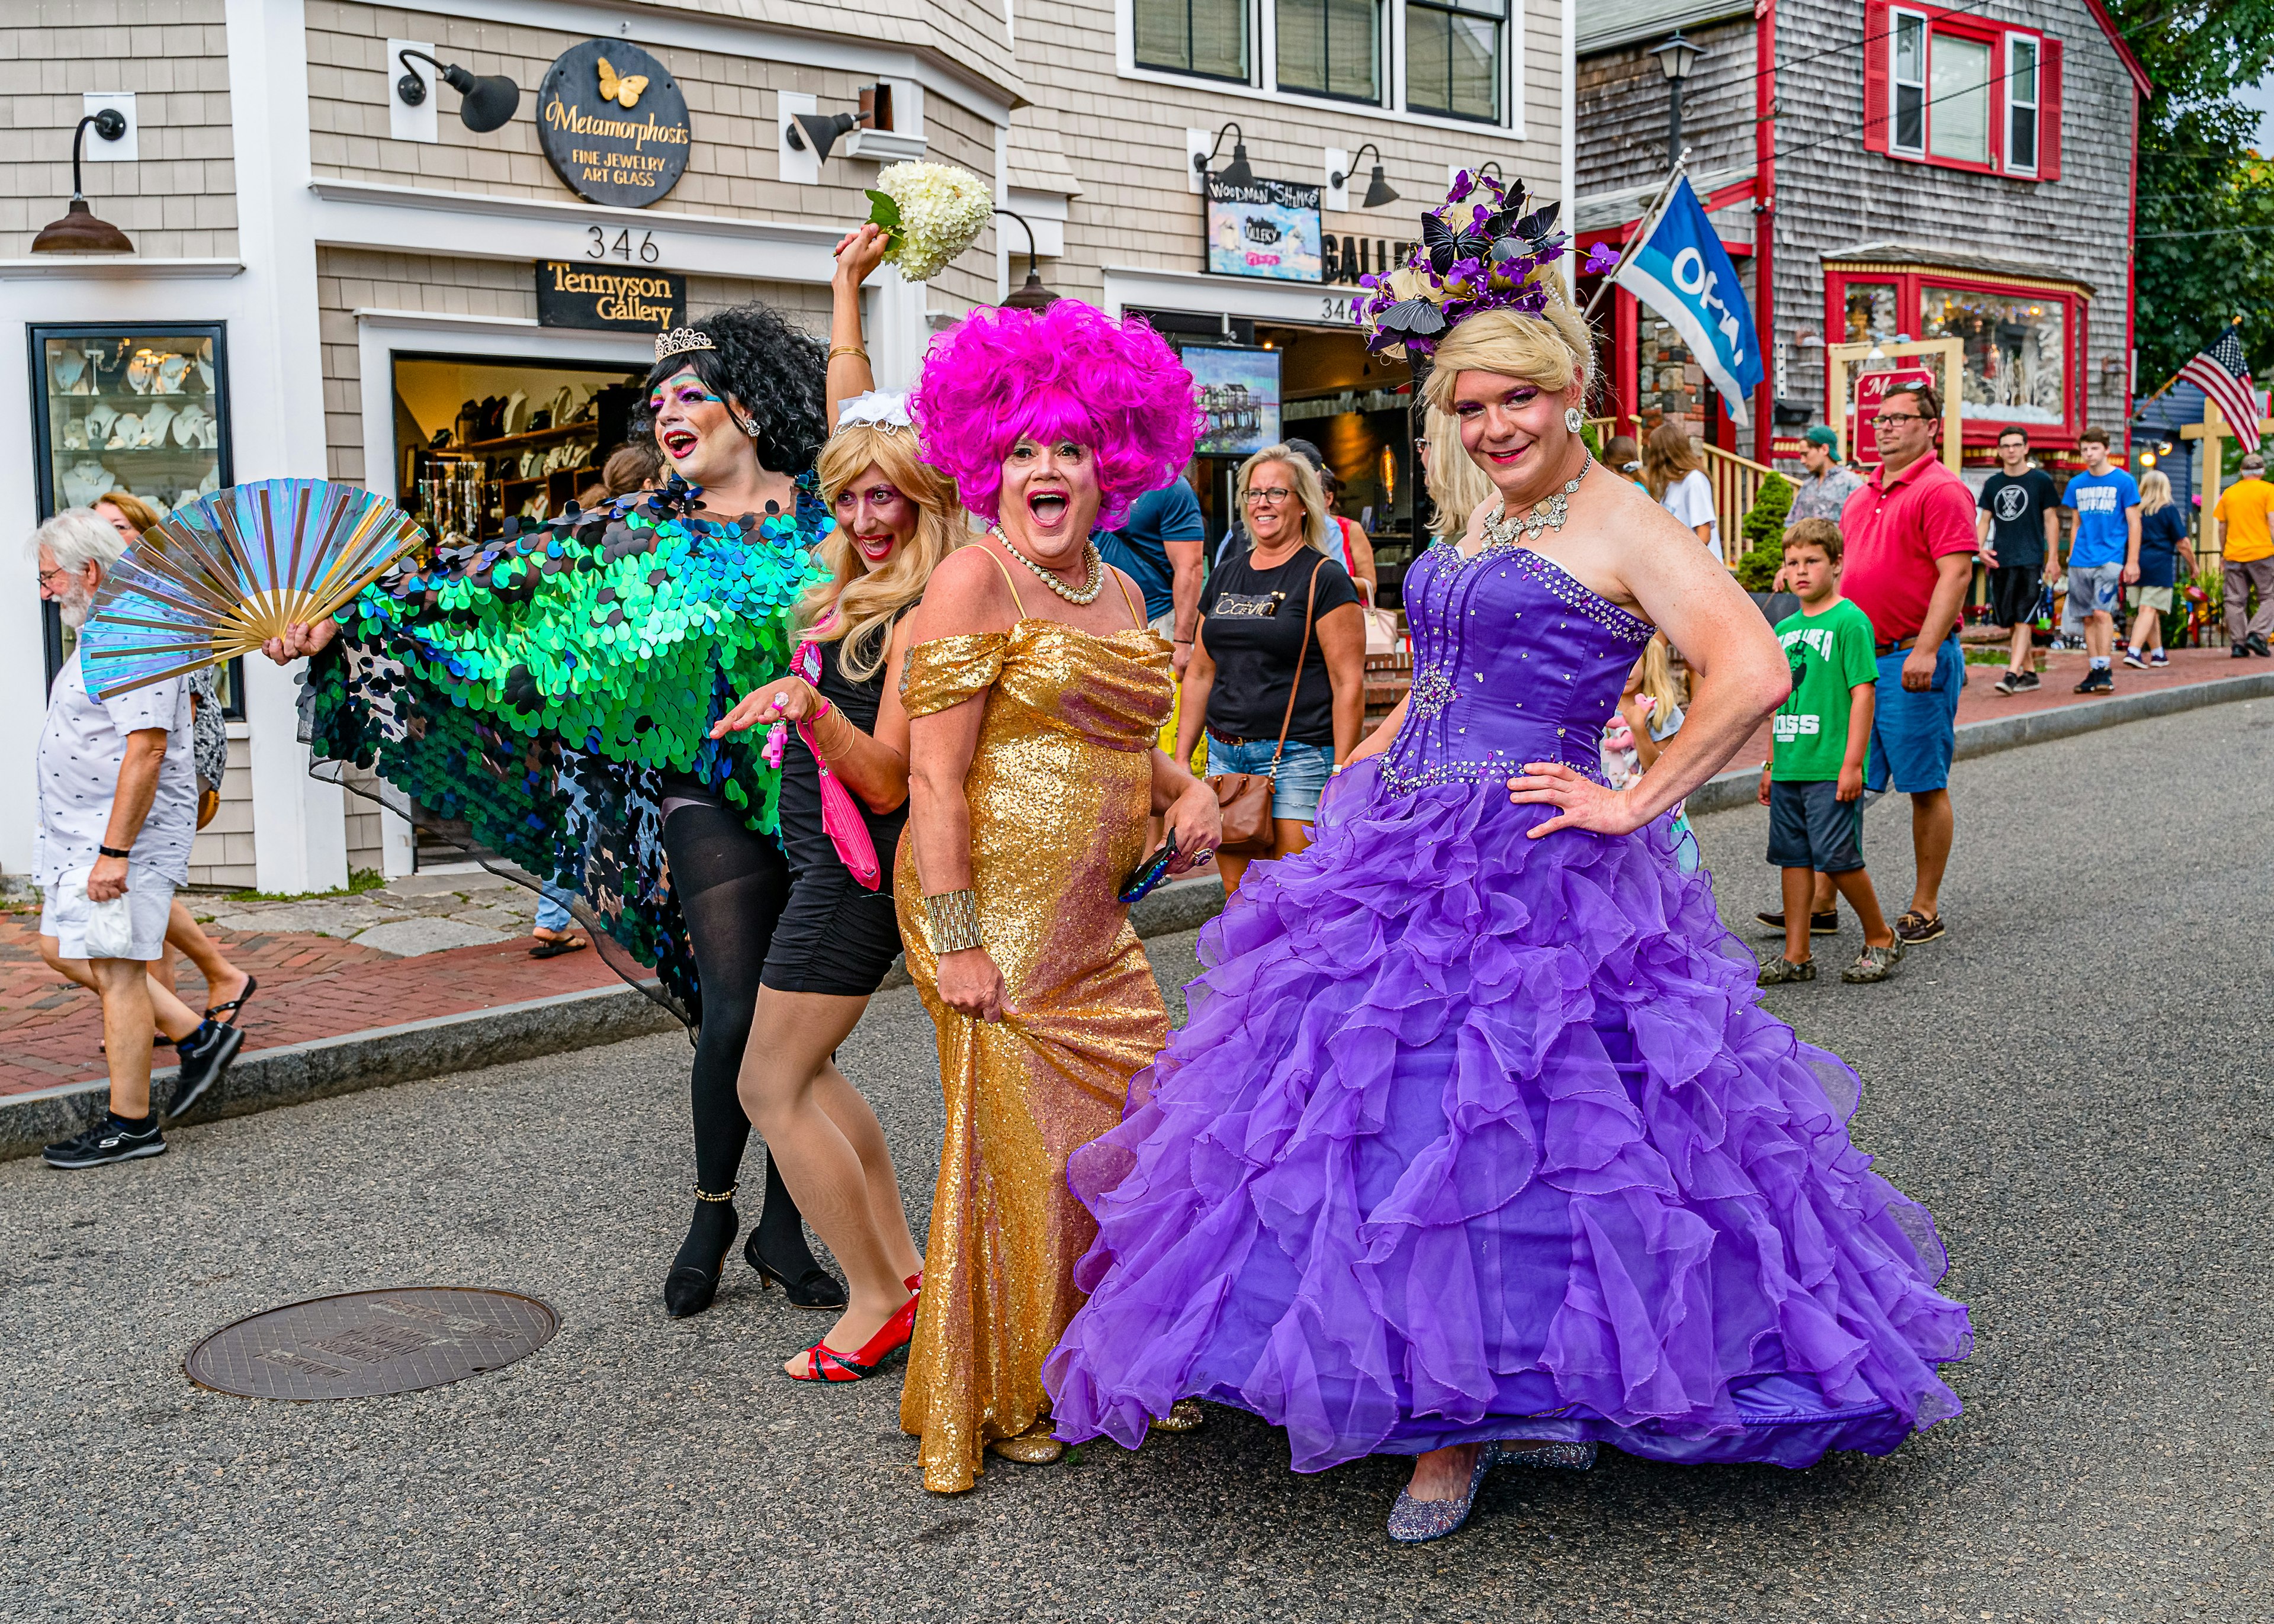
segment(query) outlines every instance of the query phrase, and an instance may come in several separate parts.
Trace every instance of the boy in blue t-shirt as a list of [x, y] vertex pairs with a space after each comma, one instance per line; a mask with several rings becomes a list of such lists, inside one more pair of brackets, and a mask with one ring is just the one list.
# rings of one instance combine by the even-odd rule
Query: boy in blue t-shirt
[[1816, 979], [1810, 939], [1815, 874], [1824, 873], [1855, 910], [1864, 929], [1865, 946], [1841, 978], [1850, 983], [1884, 981], [1902, 953], [1902, 944], [1882, 915], [1861, 852], [1862, 795], [1872, 726], [1878, 669], [1875, 633], [1868, 616], [1837, 593], [1843, 541], [1836, 523], [1814, 517], [1793, 525], [1783, 537], [1784, 577], [1802, 607], [1774, 628], [1794, 674], [1791, 695], [1773, 718], [1773, 756], [1763, 770], [1758, 799], [1770, 808], [1769, 861], [1781, 867], [1786, 941], [1781, 958], [1763, 962], [1757, 981], [1764, 986]]
[[2089, 427], [2079, 440], [2087, 470], [2070, 478], [2061, 505], [2075, 513], [2075, 528], [2069, 552], [2068, 590], [2063, 618], [2064, 634], [2083, 633], [2090, 661], [2088, 673], [2074, 691], [2080, 694], [2112, 693], [2114, 619], [2124, 585], [2138, 581], [2141, 541], [2140, 492], [2132, 475], [2110, 462], [2108, 432]]

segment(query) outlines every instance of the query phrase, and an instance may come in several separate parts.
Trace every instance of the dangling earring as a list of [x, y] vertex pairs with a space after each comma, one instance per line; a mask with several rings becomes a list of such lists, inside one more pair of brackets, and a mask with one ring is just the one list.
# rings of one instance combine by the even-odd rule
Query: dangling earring
[[1569, 432], [1576, 434], [1581, 432], [1584, 423], [1584, 418], [1579, 410], [1575, 407], [1567, 407], [1563, 418], [1565, 427]]
[[[760, 425], [756, 420], [735, 413], [734, 417], [738, 427], [749, 437], [755, 439], [760, 435]], [[1577, 414], [1567, 414], [1572, 416]]]

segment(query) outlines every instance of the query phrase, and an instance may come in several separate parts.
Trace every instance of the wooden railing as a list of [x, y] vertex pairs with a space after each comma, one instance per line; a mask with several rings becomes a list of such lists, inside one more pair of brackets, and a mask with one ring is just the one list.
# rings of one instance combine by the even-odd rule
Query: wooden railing
[[1725, 560], [1733, 568], [1743, 550], [1742, 523], [1752, 506], [1763, 481], [1775, 471], [1772, 468], [1706, 444], [1701, 447], [1713, 491]]

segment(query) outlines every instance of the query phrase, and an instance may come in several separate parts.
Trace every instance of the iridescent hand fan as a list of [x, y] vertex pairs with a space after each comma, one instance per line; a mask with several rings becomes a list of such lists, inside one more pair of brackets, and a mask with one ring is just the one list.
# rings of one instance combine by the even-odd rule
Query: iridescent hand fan
[[81, 638], [87, 688], [102, 699], [252, 651], [296, 623], [312, 623], [331, 615], [396, 559], [425, 540], [425, 531], [389, 500], [360, 487], [321, 479], [267, 480], [218, 491], [154, 525], [127, 548], [98, 591]]

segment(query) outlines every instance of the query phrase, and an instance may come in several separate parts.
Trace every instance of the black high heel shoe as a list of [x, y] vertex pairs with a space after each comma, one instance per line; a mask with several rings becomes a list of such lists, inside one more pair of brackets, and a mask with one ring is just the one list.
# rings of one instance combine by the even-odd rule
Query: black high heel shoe
[[[724, 1262], [739, 1227], [739, 1217], [732, 1203], [734, 1189], [715, 1197], [697, 1188], [698, 1206], [687, 1237], [663, 1285], [666, 1313], [673, 1318], [685, 1318], [704, 1312], [713, 1302], [723, 1271]], [[716, 1229], [715, 1241], [705, 1234], [706, 1229]]]
[[794, 1279], [764, 1259], [759, 1246], [760, 1230], [754, 1227], [744, 1245], [744, 1256], [750, 1267], [759, 1275], [763, 1289], [778, 1285], [783, 1289], [791, 1304], [799, 1308], [841, 1310], [850, 1302], [845, 1285], [808, 1256], [805, 1267]]

